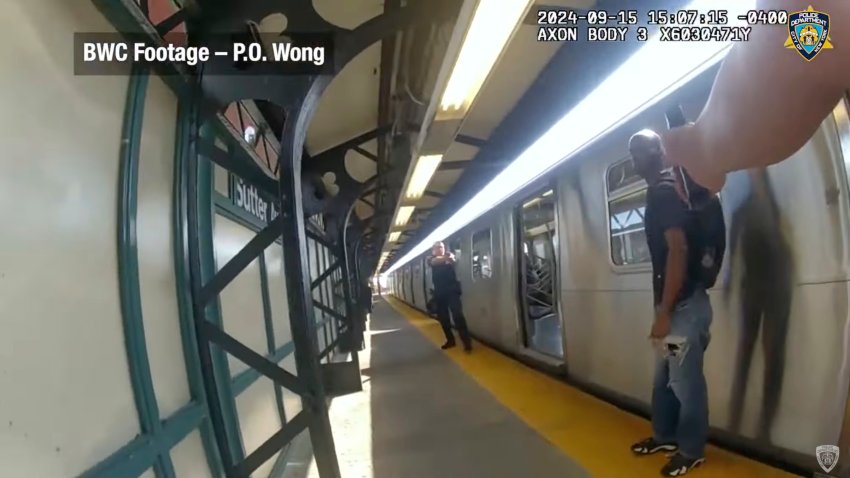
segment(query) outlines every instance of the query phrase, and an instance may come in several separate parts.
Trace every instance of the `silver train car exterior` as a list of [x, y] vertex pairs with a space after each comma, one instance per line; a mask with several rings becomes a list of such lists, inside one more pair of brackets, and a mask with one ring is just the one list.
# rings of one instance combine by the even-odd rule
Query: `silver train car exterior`
[[[847, 101], [843, 102], [802, 149], [786, 161], [767, 169], [766, 175], [734, 172], [720, 194], [730, 236], [719, 281], [709, 293], [713, 309], [712, 337], [705, 359], [713, 437], [718, 441], [768, 461], [816, 471], [815, 446], [837, 444], [847, 453], [850, 442], [850, 410], [847, 403], [850, 380], [850, 126]], [[666, 129], [664, 110], [679, 102], [688, 117], [695, 118], [707, 100], [715, 69], [691, 81], [651, 108], [617, 128], [529, 188], [507, 200], [445, 241], [458, 258], [457, 275], [462, 284], [464, 310], [472, 333], [482, 341], [539, 368], [565, 376], [567, 380], [618, 405], [647, 414], [652, 390], [654, 353], [647, 339], [653, 317], [650, 264], [642, 226], [645, 183], [634, 175], [626, 146], [630, 135], [643, 128]], [[389, 277], [390, 294], [423, 311], [431, 285], [424, 255], [401, 267]], [[769, 271], [758, 292], [740, 282], [746, 269], [770, 267], [782, 262], [785, 274]], [[757, 260], [746, 257], [770, 249], [784, 257], [764, 255]], [[743, 246], [748, 241], [766, 247]]]

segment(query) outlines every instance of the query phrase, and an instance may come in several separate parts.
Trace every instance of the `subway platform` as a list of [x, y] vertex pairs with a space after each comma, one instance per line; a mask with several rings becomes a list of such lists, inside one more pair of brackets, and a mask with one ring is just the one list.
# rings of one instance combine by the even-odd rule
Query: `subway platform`
[[[614, 407], [476, 342], [473, 354], [465, 354], [460, 346], [445, 353], [439, 347], [444, 339], [436, 321], [394, 299], [376, 300], [367, 331], [366, 348], [361, 354], [363, 392], [334, 399], [329, 411], [343, 478], [462, 478], [477, 477], [592, 478], [657, 477], [666, 459], [663, 455], [635, 458], [628, 449], [631, 443], [651, 432], [648, 421]], [[709, 447], [706, 464], [688, 474], [697, 478], [744, 477], [775, 478], [796, 476], [721, 449]], [[305, 463], [305, 476], [319, 478], [315, 466]]]

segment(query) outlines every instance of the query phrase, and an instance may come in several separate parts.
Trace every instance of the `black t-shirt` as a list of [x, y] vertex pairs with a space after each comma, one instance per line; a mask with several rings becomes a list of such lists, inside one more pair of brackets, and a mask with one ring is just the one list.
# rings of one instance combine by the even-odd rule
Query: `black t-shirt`
[[[655, 305], [660, 304], [663, 296], [668, 248], [664, 233], [669, 229], [680, 228], [685, 232], [687, 242], [689, 246], [695, 243], [694, 239], [692, 217], [687, 205], [673, 186], [673, 178], [671, 174], [665, 174], [663, 181], [648, 188], [645, 215], [645, 231], [652, 262], [654, 301]], [[699, 265], [695, 247], [688, 247], [687, 270], [676, 303], [688, 298], [694, 291], [697, 281], [693, 279]]]
[[430, 257], [428, 262], [432, 269], [432, 280], [434, 288], [434, 292], [435, 296], [444, 296], [453, 293], [459, 292], [459, 283], [457, 279], [453, 263], [448, 263], [436, 264], [432, 263], [433, 257]]

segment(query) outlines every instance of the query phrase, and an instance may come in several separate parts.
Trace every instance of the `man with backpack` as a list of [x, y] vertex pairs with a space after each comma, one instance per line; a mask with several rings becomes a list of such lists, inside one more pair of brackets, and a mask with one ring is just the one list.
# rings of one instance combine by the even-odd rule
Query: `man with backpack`
[[644, 130], [631, 137], [629, 147], [637, 173], [646, 180], [648, 186], [645, 213], [645, 232], [651, 255], [655, 314], [650, 336], [659, 351], [652, 394], [652, 420], [653, 436], [632, 445], [632, 451], [639, 455], [647, 455], [663, 451], [671, 453], [670, 460], [661, 470], [662, 476], [681, 476], [703, 463], [709, 425], [706, 381], [703, 372], [703, 358], [710, 339], [709, 329], [712, 319], [712, 309], [706, 290], [714, 285], [725, 251], [725, 226], [718, 198], [693, 183], [680, 168], [666, 169], [660, 137], [654, 131]]

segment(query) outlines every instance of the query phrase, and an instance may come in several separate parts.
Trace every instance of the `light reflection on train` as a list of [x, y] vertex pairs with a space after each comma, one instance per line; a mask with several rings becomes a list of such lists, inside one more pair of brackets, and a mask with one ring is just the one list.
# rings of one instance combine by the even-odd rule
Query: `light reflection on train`
[[[721, 278], [710, 294], [714, 311], [711, 342], [705, 360], [713, 435], [745, 449], [814, 469], [814, 449], [820, 444], [840, 444], [847, 452], [850, 327], [848, 304], [850, 281], [850, 199], [845, 162], [850, 166], [850, 131], [846, 104], [841, 104], [804, 147], [788, 160], [766, 170], [733, 173], [721, 193], [730, 238]], [[521, 194], [505, 202], [446, 240], [458, 258], [457, 273], [462, 284], [464, 309], [471, 331], [480, 339], [537, 366], [561, 371], [572, 381], [622, 405], [649, 410], [654, 355], [647, 339], [653, 317], [649, 255], [642, 227], [646, 185], [635, 173], [625, 150], [630, 135], [642, 128], [665, 129], [664, 108], [677, 101], [690, 118], [698, 115], [706, 99], [715, 70], [707, 72], [607, 136]], [[423, 255], [389, 275], [391, 294], [424, 311], [431, 283]]]

